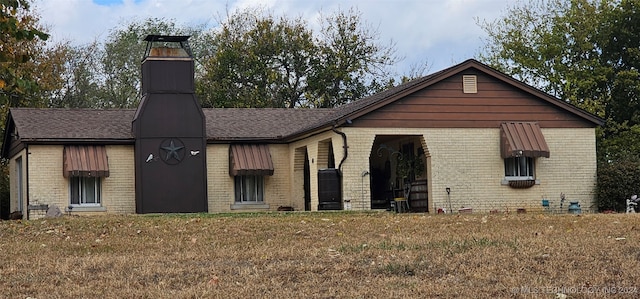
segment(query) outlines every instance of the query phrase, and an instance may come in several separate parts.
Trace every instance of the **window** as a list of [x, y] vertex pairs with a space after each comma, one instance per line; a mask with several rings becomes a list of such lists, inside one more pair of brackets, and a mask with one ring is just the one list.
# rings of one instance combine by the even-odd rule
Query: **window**
[[235, 179], [235, 201], [238, 203], [263, 203], [264, 177], [256, 175], [239, 175], [234, 177]]
[[531, 157], [526, 157], [522, 156], [520, 157], [512, 157], [504, 159], [505, 171], [505, 176], [507, 181], [526, 180], [534, 180], [534, 159]]
[[100, 177], [70, 177], [70, 204], [73, 206], [100, 206], [101, 202], [101, 181]]

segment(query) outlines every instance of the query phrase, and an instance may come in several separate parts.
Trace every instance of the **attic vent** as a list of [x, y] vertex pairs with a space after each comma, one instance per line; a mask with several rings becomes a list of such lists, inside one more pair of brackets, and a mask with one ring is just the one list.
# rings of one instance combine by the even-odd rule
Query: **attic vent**
[[463, 75], [463, 93], [477, 93], [477, 77], [474, 75]]

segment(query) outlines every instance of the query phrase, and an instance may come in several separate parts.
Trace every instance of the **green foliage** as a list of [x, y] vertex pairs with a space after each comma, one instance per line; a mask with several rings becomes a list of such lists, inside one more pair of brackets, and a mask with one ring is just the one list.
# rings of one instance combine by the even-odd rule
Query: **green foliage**
[[322, 19], [322, 37], [318, 42], [319, 51], [314, 58], [313, 67], [308, 79], [309, 89], [307, 96], [313, 106], [326, 108], [339, 106], [351, 102], [389, 87], [393, 82], [385, 67], [395, 64], [397, 59], [394, 55], [394, 45], [384, 46], [374, 42], [380, 34], [362, 22], [361, 14], [352, 9], [347, 12], [341, 11]]
[[596, 190], [597, 206], [600, 211], [611, 210], [620, 212], [625, 210], [626, 206], [626, 200], [633, 194], [640, 194], [640, 160], [634, 159], [630, 159], [617, 163], [599, 164], [598, 177], [598, 181]]
[[29, 1], [9, 0], [2, 0], [0, 8], [0, 105], [2, 105], [2, 113], [6, 114], [7, 107], [28, 106], [38, 102], [37, 94], [39, 90], [38, 83], [32, 60], [41, 50], [42, 46], [40, 42], [47, 39], [48, 35], [37, 27], [38, 17], [29, 11]]
[[4, 43], [11, 41], [30, 41], [38, 38], [45, 41], [49, 36], [35, 27], [34, 25], [37, 20], [34, 16], [29, 14], [30, 1], [20, 0], [2, 0], [0, 3], [0, 32], [2, 32], [1, 39], [3, 46], [2, 51], [0, 51], [0, 62], [5, 62], [13, 60], [17, 57], [20, 62], [27, 62], [30, 58], [27, 52], [17, 56], [12, 55], [16, 48]]
[[266, 15], [254, 10], [244, 10], [228, 17], [217, 34], [211, 35], [213, 54], [203, 59], [203, 72], [198, 83], [198, 95], [204, 106], [229, 107], [269, 107], [292, 108], [300, 105], [305, 87], [305, 77], [310, 68], [311, 57], [317, 50], [313, 42], [311, 33], [302, 19], [277, 18], [271, 15]]
[[598, 179], [596, 192], [598, 208], [601, 211], [607, 210], [624, 211], [626, 204], [625, 199], [634, 194], [640, 194], [640, 157], [638, 157], [640, 150], [640, 144], [637, 139], [640, 134], [640, 125], [629, 126], [626, 122], [622, 124], [611, 125], [607, 137], [599, 139], [598, 150]]
[[74, 46], [67, 43], [59, 45], [57, 51], [59, 59], [62, 60], [61, 67], [58, 72], [62, 80], [57, 89], [51, 91], [48, 96], [49, 102], [49, 107], [62, 108], [96, 108], [105, 106], [105, 96], [103, 91], [99, 72], [101, 51], [97, 42], [94, 42], [87, 45], [78, 46]]
[[173, 22], [154, 18], [150, 18], [143, 21], [134, 21], [112, 30], [104, 45], [104, 51], [100, 58], [100, 75], [103, 79], [102, 86], [104, 103], [100, 103], [100, 106], [118, 108], [135, 108], [141, 98], [141, 60], [144, 54], [146, 43], [143, 39], [149, 34], [166, 35], [196, 35], [198, 34], [189, 28], [180, 28]]
[[79, 46], [63, 43], [46, 50], [35, 48], [40, 62], [49, 63], [28, 74], [41, 74], [38, 80], [25, 82], [20, 87], [46, 87], [36, 92], [38, 103], [31, 101], [23, 106], [113, 108], [135, 108], [141, 97], [141, 73], [140, 62], [147, 44], [142, 39], [149, 34], [172, 35], [189, 35], [191, 48], [196, 62], [196, 94], [203, 107], [271, 107], [285, 108], [304, 107], [334, 107], [366, 96], [392, 86], [394, 82], [386, 68], [394, 63], [393, 45], [383, 46], [377, 44], [378, 34], [362, 22], [360, 14], [352, 10], [333, 14], [319, 20], [322, 25], [322, 33], [313, 32], [306, 21], [300, 18], [276, 17], [259, 9], [248, 8], [226, 16], [225, 20], [218, 20], [220, 26], [209, 30], [205, 24], [193, 26], [178, 26], [172, 21], [152, 18], [127, 22], [113, 29], [105, 40]]
[[393, 55], [393, 46], [381, 46], [377, 44], [377, 34], [362, 23], [360, 15], [354, 11], [340, 12], [321, 19], [322, 27], [320, 34], [313, 32], [305, 20], [298, 18], [277, 17], [259, 10], [248, 9], [231, 14], [223, 21], [220, 30], [210, 35], [212, 52], [206, 57], [202, 57], [203, 67], [197, 88], [197, 93], [204, 106], [227, 107], [270, 107], [283, 108], [306, 107], [334, 107], [363, 97], [387, 87], [393, 83], [385, 68], [396, 61]]
[[[53, 107], [113, 108], [133, 108], [137, 106], [141, 97], [141, 61], [145, 50], [146, 42], [142, 40], [149, 34], [170, 35], [191, 35], [193, 40], [197, 42], [201, 35], [201, 29], [197, 27], [179, 27], [174, 22], [155, 18], [126, 22], [113, 29], [104, 41], [97, 41], [84, 45], [60, 44], [55, 50], [58, 58], [61, 62], [58, 72], [62, 79], [58, 87], [50, 92], [48, 106]], [[200, 46], [195, 48], [198, 54], [203, 53], [203, 48]]]
[[[623, 163], [629, 160], [640, 159], [638, 156], [640, 152], [640, 143], [638, 140], [638, 136], [640, 136], [640, 125], [629, 126], [627, 122], [624, 123], [620, 124], [613, 123], [608, 126], [607, 135], [598, 139], [598, 160], [600, 164]], [[603, 131], [601, 128], [599, 131]]]
[[396, 167], [396, 175], [400, 178], [413, 180], [415, 177], [419, 177], [423, 174], [425, 170], [425, 166], [423, 161], [420, 155], [415, 155], [413, 153], [402, 156], [402, 159], [398, 159], [398, 163]]
[[494, 67], [524, 82], [538, 87], [549, 93], [599, 116], [605, 118], [609, 116], [605, 110], [611, 95], [606, 92], [613, 71], [610, 65], [601, 62], [602, 23], [606, 20], [606, 11], [610, 6], [587, 0], [568, 1], [556, 0], [549, 1], [537, 0], [510, 8], [505, 17], [480, 24], [489, 36], [485, 46], [485, 52], [480, 55], [480, 59], [486, 61]]

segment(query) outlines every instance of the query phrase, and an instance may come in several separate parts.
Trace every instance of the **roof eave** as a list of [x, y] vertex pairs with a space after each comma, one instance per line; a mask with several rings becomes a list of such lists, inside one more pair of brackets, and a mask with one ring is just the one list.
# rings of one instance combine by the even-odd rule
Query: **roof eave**
[[283, 139], [284, 142], [289, 143], [297, 141], [316, 135], [329, 131], [335, 128], [341, 127], [344, 123], [335, 125], [327, 124], [321, 125], [306, 129], [290, 135]]
[[135, 139], [131, 138], [124, 139], [114, 138], [21, 138], [19, 141], [24, 144], [33, 145], [33, 144], [38, 145], [43, 144], [41, 145], [75, 144], [93, 144], [116, 145], [130, 145], [135, 144]]
[[241, 143], [269, 143], [273, 144], [280, 143], [287, 143], [281, 138], [271, 138], [249, 137], [240, 137], [236, 138], [232, 137], [214, 137], [212, 138], [210, 137], [206, 139], [206, 144], [218, 144]]

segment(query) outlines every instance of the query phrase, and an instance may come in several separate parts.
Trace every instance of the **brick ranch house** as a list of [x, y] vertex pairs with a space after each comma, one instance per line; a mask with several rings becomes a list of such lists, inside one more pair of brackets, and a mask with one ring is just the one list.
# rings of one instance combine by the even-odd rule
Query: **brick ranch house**
[[[25, 218], [41, 217], [45, 208], [54, 205], [77, 214], [261, 211], [273, 211], [284, 208], [302, 211], [345, 209], [358, 210], [385, 209], [408, 190], [409, 210], [433, 213], [441, 209], [457, 211], [463, 208], [476, 212], [541, 209], [541, 199], [549, 198], [559, 204], [559, 194], [564, 193], [568, 200], [579, 201], [583, 209], [595, 209], [596, 158], [595, 129], [603, 120], [474, 60], [470, 60], [337, 108], [327, 109], [248, 109], [223, 108], [201, 109], [194, 95], [194, 63], [187, 48], [159, 48], [149, 47], [143, 61], [143, 98], [137, 109], [47, 109], [11, 108], [7, 118], [1, 155], [9, 160], [10, 182], [10, 211], [22, 211]], [[186, 43], [186, 37], [148, 36], [149, 45], [156, 41]]]

